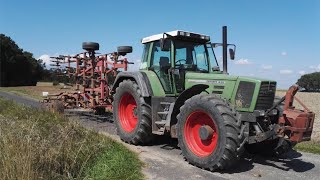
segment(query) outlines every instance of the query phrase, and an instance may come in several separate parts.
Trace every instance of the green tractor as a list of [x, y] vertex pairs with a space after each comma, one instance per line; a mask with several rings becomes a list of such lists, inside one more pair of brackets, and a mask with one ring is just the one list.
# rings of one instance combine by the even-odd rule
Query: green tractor
[[[223, 43], [211, 43], [209, 36], [183, 31], [174, 31], [143, 38], [144, 50], [140, 70], [136, 72], [122, 72], [118, 74], [112, 89], [114, 99], [113, 106], [114, 119], [120, 139], [128, 143], [138, 145], [151, 144], [157, 135], [169, 135], [173, 138], [177, 138], [179, 147], [187, 161], [196, 166], [211, 170], [226, 169], [234, 165], [245, 149], [252, 152], [267, 151], [271, 153], [281, 153], [287, 151], [296, 143], [310, 139], [313, 125], [314, 114], [307, 109], [303, 110], [297, 110], [292, 105], [294, 96], [298, 89], [296, 86], [292, 86], [285, 97], [281, 98], [275, 97], [276, 87], [275, 81], [249, 77], [232, 76], [227, 73], [227, 64], [228, 46], [230, 59], [234, 59], [235, 53], [235, 45], [227, 43], [227, 28], [223, 26]], [[223, 70], [221, 71], [214, 53], [214, 48], [222, 45], [223, 53]]]

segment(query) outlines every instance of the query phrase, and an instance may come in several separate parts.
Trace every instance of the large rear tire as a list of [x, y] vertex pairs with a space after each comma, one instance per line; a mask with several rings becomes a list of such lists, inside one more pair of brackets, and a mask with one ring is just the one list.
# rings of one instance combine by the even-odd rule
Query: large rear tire
[[240, 132], [241, 121], [239, 119], [239, 115], [228, 102], [214, 95], [196, 95], [186, 101], [184, 105], [180, 108], [180, 112], [177, 118], [178, 118], [177, 129], [179, 145], [186, 160], [193, 165], [213, 171], [213, 170], [230, 168], [231, 166], [235, 165], [242, 152], [242, 143], [244, 139]]
[[116, 92], [114, 96], [113, 109], [113, 113], [114, 121], [116, 125], [118, 134], [122, 140], [128, 143], [137, 145], [138, 144], [146, 144], [153, 140], [151, 121], [151, 110], [150, 106], [146, 103], [144, 99], [141, 95], [141, 91], [136, 82], [129, 80], [125, 80], [118, 85], [117, 89], [116, 87]]

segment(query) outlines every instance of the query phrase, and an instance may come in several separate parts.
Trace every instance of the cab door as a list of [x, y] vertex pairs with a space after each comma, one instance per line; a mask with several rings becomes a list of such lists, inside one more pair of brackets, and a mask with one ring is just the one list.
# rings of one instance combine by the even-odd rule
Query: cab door
[[173, 95], [175, 91], [174, 90], [173, 80], [171, 70], [172, 72], [172, 57], [171, 48], [167, 51], [165, 51], [161, 50], [160, 43], [159, 41], [154, 41], [156, 42], [153, 42], [150, 60], [150, 70], [154, 71], [158, 77], [164, 90], [167, 95]]

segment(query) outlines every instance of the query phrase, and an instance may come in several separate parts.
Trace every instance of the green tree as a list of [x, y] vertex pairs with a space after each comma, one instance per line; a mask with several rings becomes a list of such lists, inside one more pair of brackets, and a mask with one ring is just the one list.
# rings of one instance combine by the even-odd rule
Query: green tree
[[43, 77], [44, 71], [44, 65], [42, 61], [39, 61], [34, 58], [32, 53], [25, 51], [18, 46], [11, 38], [4, 35], [5, 34], [0, 34], [0, 70], [1, 68], [0, 75], [0, 86], [14, 86], [31, 85], [35, 85], [37, 81]]
[[320, 92], [320, 72], [313, 72], [315, 73], [306, 74], [302, 76], [301, 77], [298, 81], [297, 84], [302, 87], [307, 91], [312, 92]]

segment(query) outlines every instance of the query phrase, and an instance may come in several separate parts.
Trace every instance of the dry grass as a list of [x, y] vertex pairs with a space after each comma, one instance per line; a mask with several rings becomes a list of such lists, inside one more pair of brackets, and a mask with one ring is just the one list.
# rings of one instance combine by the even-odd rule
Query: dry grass
[[143, 177], [141, 173], [141, 164], [136, 155], [128, 150], [122, 145], [117, 143], [106, 137], [92, 131], [84, 129], [74, 122], [70, 121], [64, 117], [59, 115], [43, 111], [37, 110], [14, 104], [13, 102], [7, 101], [0, 99], [0, 179], [8, 180], [15, 179], [33, 180], [34, 179], [140, 179]]
[[54, 94], [62, 92], [66, 92], [73, 91], [72, 89], [60, 89], [63, 87], [58, 85], [59, 86], [28, 86], [10, 87], [0, 87], [0, 91], [10, 92], [18, 95], [25, 96], [38, 100], [42, 100], [43, 99], [42, 94], [42, 92], [49, 92], [49, 94]]

